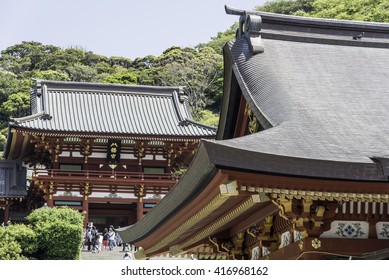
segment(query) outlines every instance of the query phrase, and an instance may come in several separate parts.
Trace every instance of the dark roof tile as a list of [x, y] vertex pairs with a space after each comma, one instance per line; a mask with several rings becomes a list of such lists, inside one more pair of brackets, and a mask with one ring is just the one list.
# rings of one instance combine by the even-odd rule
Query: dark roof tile
[[[22, 118], [14, 119], [14, 126], [37, 130], [54, 131], [121, 134], [180, 136], [211, 137], [215, 135], [215, 128], [201, 124], [191, 122], [191, 116], [184, 102], [184, 98], [178, 96], [182, 94], [182, 88], [114, 85], [104, 84], [56, 82], [50, 81], [37, 81], [37, 87], [33, 92], [36, 107], [31, 109], [38, 114]], [[184, 120], [189, 120], [185, 126], [179, 123]], [[49, 116], [44, 119], [44, 115]]]

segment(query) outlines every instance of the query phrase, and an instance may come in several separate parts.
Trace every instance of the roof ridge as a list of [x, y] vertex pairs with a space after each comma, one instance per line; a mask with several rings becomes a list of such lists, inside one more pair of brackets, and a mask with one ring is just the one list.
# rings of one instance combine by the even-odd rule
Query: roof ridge
[[[320, 34], [321, 38], [315, 38], [316, 40], [329, 39], [324, 36], [336, 36], [342, 39], [337, 41], [333, 38], [326, 42], [336, 44], [384, 48], [388, 48], [389, 32], [389, 23], [373, 22], [337, 19], [318, 18], [288, 15], [257, 11], [248, 11], [236, 9], [226, 6], [226, 13], [240, 16], [237, 38], [246, 37], [249, 43], [249, 47], [252, 53], [255, 54], [263, 52], [264, 48], [261, 42], [261, 34], [265, 38], [287, 40], [293, 41], [293, 38], [306, 38], [306, 40], [312, 40], [312, 34]], [[284, 31], [289, 34], [283, 34]], [[325, 43], [321, 40], [320, 43]]]
[[42, 88], [45, 84], [50, 91], [54, 89], [61, 91], [72, 90], [87, 91], [91, 92], [98, 91], [109, 91], [113, 93], [120, 92], [125, 93], [129, 92], [138, 91], [137, 94], [146, 93], [159, 95], [166, 94], [172, 94], [173, 91], [177, 91], [184, 94], [183, 87], [177, 86], [173, 87], [165, 86], [136, 85], [102, 83], [80, 82], [57, 81], [47, 80], [33, 79], [36, 84], [35, 88]]
[[45, 115], [46, 113], [43, 111], [42, 111], [35, 114], [22, 117], [18, 118], [13, 118], [9, 119], [14, 123], [17, 124], [21, 122], [24, 122], [37, 119]]
[[389, 32], [389, 23], [379, 22], [359, 21], [355, 20], [337, 19], [327, 18], [307, 17], [301, 16], [280, 14], [261, 11], [258, 10], [256, 14], [262, 17], [263, 22], [271, 22], [269, 21], [302, 24], [311, 24], [330, 27], [342, 28], [355, 29], [366, 28], [378, 30], [385, 31]]
[[182, 125], [188, 125], [189, 123], [195, 125], [205, 128], [211, 129], [216, 131], [217, 127], [212, 126], [200, 123], [200, 122], [195, 121], [191, 119], [187, 119], [179, 123]]

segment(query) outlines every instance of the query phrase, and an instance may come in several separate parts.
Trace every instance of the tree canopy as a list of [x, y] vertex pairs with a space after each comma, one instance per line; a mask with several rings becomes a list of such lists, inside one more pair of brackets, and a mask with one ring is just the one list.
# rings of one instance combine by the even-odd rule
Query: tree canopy
[[342, 19], [351, 20], [383, 22], [389, 22], [389, 0], [279, 0], [277, 1], [270, 1], [257, 8], [258, 10], [276, 13], [302, 16], [324, 18]]

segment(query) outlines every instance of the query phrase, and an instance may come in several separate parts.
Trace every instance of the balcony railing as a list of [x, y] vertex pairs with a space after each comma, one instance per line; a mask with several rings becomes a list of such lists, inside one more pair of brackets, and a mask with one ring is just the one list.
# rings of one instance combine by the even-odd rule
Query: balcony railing
[[137, 172], [124, 172], [108, 171], [86, 170], [71, 170], [49, 169], [34, 169], [31, 180], [36, 181], [41, 181], [45, 182], [49, 181], [53, 181], [57, 184], [70, 184], [88, 182], [96, 184], [117, 185], [123, 185], [140, 184], [152, 186], [173, 186], [178, 181], [180, 176], [166, 173], [161, 174], [157, 174]]

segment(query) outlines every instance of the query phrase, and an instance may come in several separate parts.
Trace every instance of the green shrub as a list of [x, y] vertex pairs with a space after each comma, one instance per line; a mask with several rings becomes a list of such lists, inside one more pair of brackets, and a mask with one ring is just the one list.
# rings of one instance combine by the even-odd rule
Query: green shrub
[[41, 259], [74, 260], [79, 258], [81, 245], [83, 238], [83, 215], [77, 211], [66, 207], [56, 208], [47, 208], [38, 209], [32, 212], [27, 218], [37, 235], [38, 247], [36, 258]]
[[47, 223], [43, 226], [40, 231], [40, 243], [39, 241], [40, 249], [44, 252], [43, 259], [58, 260], [75, 260], [79, 259], [80, 253], [81, 244], [82, 236], [82, 229], [75, 225], [64, 223], [60, 221]]
[[14, 224], [16, 225], [11, 225], [5, 228], [5, 232], [11, 239], [15, 241], [20, 245], [22, 252], [23, 255], [27, 257], [32, 255], [37, 251], [38, 247], [37, 240], [37, 236], [33, 229], [30, 227], [26, 225], [22, 224]]
[[0, 227], [0, 260], [22, 260], [27, 259], [26, 257], [22, 255], [22, 249], [18, 242], [15, 241], [12, 237], [8, 235], [7, 228], [3, 227]]

